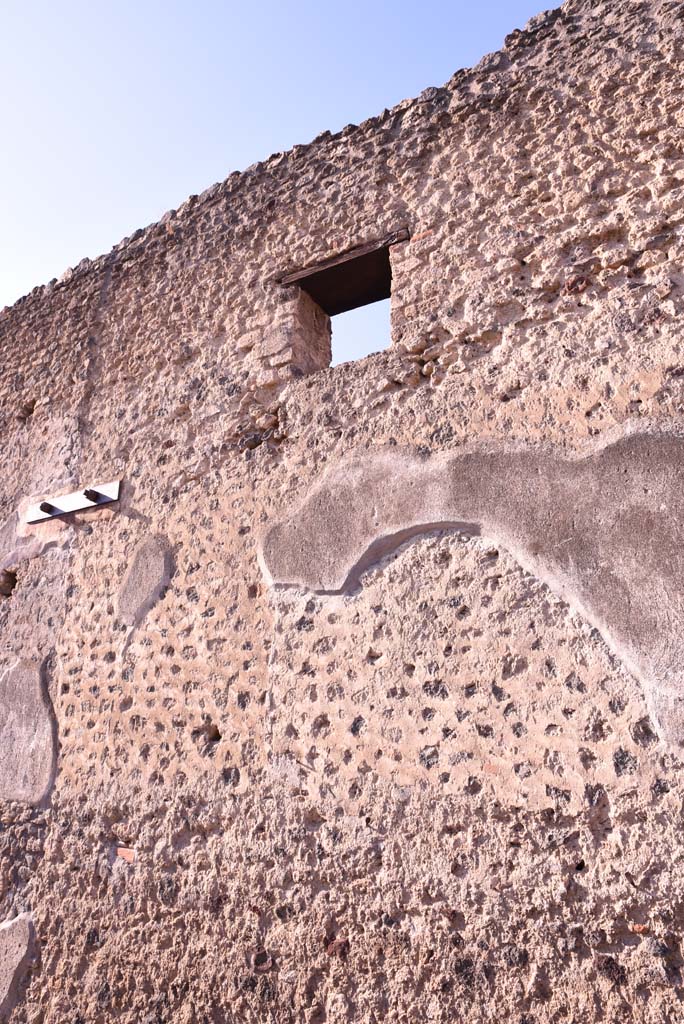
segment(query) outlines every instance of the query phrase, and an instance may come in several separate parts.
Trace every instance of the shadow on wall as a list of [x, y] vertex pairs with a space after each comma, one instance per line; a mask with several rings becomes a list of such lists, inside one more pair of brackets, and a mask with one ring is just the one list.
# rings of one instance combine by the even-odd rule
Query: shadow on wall
[[390, 347], [390, 298], [378, 302], [363, 306], [335, 316], [331, 319], [332, 331], [332, 366], [356, 360]]

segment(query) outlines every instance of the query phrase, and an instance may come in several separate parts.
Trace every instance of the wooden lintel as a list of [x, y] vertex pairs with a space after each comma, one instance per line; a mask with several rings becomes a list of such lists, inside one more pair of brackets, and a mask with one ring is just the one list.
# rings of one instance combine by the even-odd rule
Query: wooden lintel
[[278, 284], [287, 285], [297, 283], [313, 275], [332, 268], [349, 261], [367, 255], [380, 249], [384, 249], [401, 242], [407, 241], [410, 237], [408, 228], [404, 227], [393, 232], [383, 238], [368, 242], [350, 249], [300, 270], [277, 277]]

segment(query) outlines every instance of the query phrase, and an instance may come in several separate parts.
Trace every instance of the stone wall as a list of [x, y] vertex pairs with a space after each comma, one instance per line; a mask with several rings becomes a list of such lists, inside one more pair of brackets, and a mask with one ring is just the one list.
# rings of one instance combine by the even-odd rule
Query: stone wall
[[[281, 546], [268, 548], [342, 466], [385, 466], [357, 513], [382, 526], [385, 485], [400, 466], [448, 467], [467, 451], [552, 452], [560, 461], [586, 458], [631, 436], [678, 440], [684, 399], [684, 18], [678, 0], [572, 0], [509, 38], [503, 51], [391, 110], [235, 175], [0, 314], [0, 1013], [15, 1023], [469, 1020], [678, 1022], [682, 1014], [682, 760], [676, 729], [666, 729], [677, 700], [680, 465], [677, 445], [657, 480], [670, 497], [669, 548], [658, 544], [669, 497], [655, 500], [648, 457], [625, 491], [639, 541], [601, 542], [592, 566], [609, 578], [629, 623], [624, 640], [476, 515], [478, 529], [426, 516], [418, 531], [367, 559], [353, 587], [316, 586], [272, 571]], [[358, 362], [329, 368], [328, 318], [283, 275], [407, 226], [410, 240], [392, 246], [392, 349]], [[30, 502], [120, 476], [121, 502], [37, 526], [26, 524]], [[634, 611], [651, 614], [660, 640], [658, 665], [672, 703], [665, 712], [649, 699], [649, 674], [622, 653], [644, 639]], [[511, 495], [547, 486], [528, 460], [513, 460], [486, 481], [508, 509]], [[298, 535], [298, 551], [338, 552], [341, 534], [315, 515]], [[605, 527], [601, 482], [573, 494], [589, 538], [593, 517]], [[543, 506], [556, 525], [569, 512], [563, 487]]]

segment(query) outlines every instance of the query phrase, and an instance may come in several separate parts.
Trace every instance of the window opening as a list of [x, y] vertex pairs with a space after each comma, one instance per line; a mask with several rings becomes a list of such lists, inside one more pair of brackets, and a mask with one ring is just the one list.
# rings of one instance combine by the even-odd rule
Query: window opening
[[332, 358], [331, 365], [335, 366], [342, 363], [360, 359], [388, 348], [391, 344], [390, 321], [390, 300], [386, 299], [381, 301], [351, 310], [332, 318]]
[[408, 229], [402, 228], [381, 239], [366, 243], [304, 269], [286, 274], [279, 279], [282, 285], [298, 285], [328, 317], [333, 318], [332, 365], [359, 358], [389, 346], [391, 341], [389, 319], [389, 303], [392, 287], [392, 274], [389, 249], [392, 245], [409, 239]]

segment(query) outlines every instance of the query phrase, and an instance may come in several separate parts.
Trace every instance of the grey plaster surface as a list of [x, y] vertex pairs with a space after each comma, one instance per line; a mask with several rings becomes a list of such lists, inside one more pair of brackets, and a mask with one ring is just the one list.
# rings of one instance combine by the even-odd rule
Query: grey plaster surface
[[424, 458], [391, 448], [352, 454], [327, 474], [299, 508], [271, 528], [263, 539], [260, 559], [271, 582], [331, 593], [352, 589], [362, 572], [414, 536], [433, 530], [458, 529], [483, 535], [507, 548], [525, 569], [541, 579], [599, 629], [607, 643], [642, 682], [663, 739], [684, 744], [684, 614], [682, 590], [684, 567], [684, 437], [663, 433], [630, 433], [583, 457], [568, 459], [553, 451], [498, 445]]
[[8, 1021], [18, 999], [21, 983], [30, 958], [32, 941], [32, 927], [30, 914], [23, 914], [13, 919], [0, 924], [0, 1021]]
[[136, 548], [129, 568], [120, 590], [118, 601], [119, 618], [127, 625], [136, 626], [159, 599], [169, 582], [174, 571], [174, 566], [171, 548], [165, 537], [156, 534], [141, 541]]
[[54, 718], [38, 664], [33, 662], [17, 662], [0, 677], [0, 799], [38, 804], [48, 795], [54, 779], [56, 750]]

